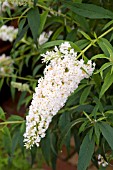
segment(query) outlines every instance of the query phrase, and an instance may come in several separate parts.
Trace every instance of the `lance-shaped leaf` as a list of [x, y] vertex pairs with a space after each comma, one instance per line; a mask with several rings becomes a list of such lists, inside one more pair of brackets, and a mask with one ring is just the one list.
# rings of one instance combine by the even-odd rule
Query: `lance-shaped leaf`
[[101, 89], [99, 97], [101, 98], [103, 95], [108, 89], [112, 84], [113, 82], [113, 72], [112, 75], [110, 71], [109, 71], [106, 76], [104, 80], [104, 82]]
[[39, 33], [40, 35], [42, 31], [43, 31], [45, 23], [46, 23], [46, 20], [48, 15], [48, 11], [44, 11], [40, 16], [40, 22]]
[[64, 1], [64, 5], [72, 11], [77, 14], [82, 16], [94, 19], [109, 18], [113, 19], [113, 13], [110, 11], [106, 9], [105, 9], [102, 7], [96, 5], [83, 3], [75, 3]]
[[31, 8], [28, 12], [27, 17], [29, 26], [32, 33], [33, 38], [36, 43], [37, 41], [38, 35], [38, 31], [40, 24], [40, 16], [39, 12], [38, 7], [34, 7], [36, 8]]
[[[60, 44], [65, 42], [65, 40], [54, 40], [56, 41], [51, 41], [46, 43], [41, 46], [41, 49], [52, 47], [56, 45], [62, 45]], [[68, 41], [70, 43], [71, 47], [75, 49], [75, 51], [80, 51], [80, 49], [75, 43]]]
[[113, 129], [109, 124], [102, 122], [100, 123], [99, 124], [100, 129], [102, 133], [102, 134], [110, 146], [113, 151]]
[[65, 127], [62, 132], [58, 143], [60, 149], [62, 147], [62, 143], [63, 145], [65, 141], [72, 128], [77, 124], [85, 120], [83, 119], [85, 118], [80, 118], [78, 119], [68, 123]]
[[86, 170], [92, 157], [94, 151], [95, 141], [94, 143], [94, 138], [90, 139], [89, 134], [89, 132], [85, 137], [81, 145], [79, 154], [78, 163], [78, 168], [76, 169], [81, 170]]
[[80, 100], [80, 104], [83, 104], [86, 100], [90, 92], [91, 88], [91, 86], [89, 86], [84, 89], [82, 94], [81, 95]]
[[49, 165], [51, 157], [51, 151], [50, 138], [50, 131], [48, 130], [45, 138], [43, 138], [43, 140], [41, 142], [41, 147], [42, 153], [48, 165]]

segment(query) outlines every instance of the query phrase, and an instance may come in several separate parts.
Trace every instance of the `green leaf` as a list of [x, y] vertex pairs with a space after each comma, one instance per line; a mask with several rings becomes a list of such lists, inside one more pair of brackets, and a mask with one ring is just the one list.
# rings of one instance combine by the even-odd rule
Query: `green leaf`
[[4, 121], [6, 120], [5, 115], [5, 113], [1, 107], [0, 108], [0, 119]]
[[9, 154], [11, 154], [12, 150], [12, 144], [11, 135], [9, 130], [7, 126], [6, 125], [3, 129], [3, 141], [4, 147], [8, 153]]
[[54, 134], [51, 130], [50, 136], [50, 140], [51, 150], [56, 156], [57, 154], [57, 136], [55, 132]]
[[32, 33], [33, 38], [35, 43], [37, 42], [38, 34], [38, 30], [40, 26], [40, 16], [39, 12], [38, 7], [34, 7], [36, 8], [32, 8], [28, 11], [27, 16], [29, 26]]
[[113, 20], [110, 21], [106, 24], [105, 25], [102, 30], [103, 32], [105, 30], [113, 24]]
[[112, 46], [107, 39], [103, 38], [102, 39], [103, 43], [105, 46], [109, 54], [111, 62], [112, 60], [113, 62], [113, 47]]
[[18, 34], [20, 34], [23, 28], [26, 21], [26, 18], [23, 18], [19, 23], [18, 30]]
[[72, 42], [76, 41], [77, 33], [77, 29], [74, 29], [72, 30], [67, 34], [66, 39], [68, 41], [72, 41]]
[[74, 93], [76, 93], [80, 91], [80, 90], [84, 90], [82, 89], [88, 85], [86, 83], [84, 84], [79, 85], [77, 89], [76, 89]]
[[65, 26], [62, 26], [58, 28], [54, 33], [51, 39], [52, 41], [56, 40], [61, 33], [62, 31], [63, 33], [64, 27]]
[[99, 123], [100, 131], [101, 129], [102, 134], [110, 146], [113, 151], [113, 128], [108, 124], [104, 122], [100, 122], [102, 123]]
[[79, 15], [75, 15], [73, 16], [76, 21], [77, 21], [78, 25], [79, 26], [86, 32], [90, 32], [90, 30], [88, 22], [85, 17]]
[[92, 114], [91, 112], [90, 116], [94, 116], [94, 118], [95, 120], [97, 116], [97, 112], [99, 108], [99, 106], [100, 105], [96, 104], [92, 111]]
[[79, 40], [74, 43], [81, 49], [81, 50], [86, 47], [89, 43], [90, 42], [86, 39], [81, 39], [83, 40]]
[[[48, 42], [42, 45], [41, 48], [41, 49], [48, 48], [52, 47], [56, 45], [61, 45], [61, 43], [67, 42], [64, 40], [58, 40], [54, 41]], [[68, 41], [70, 43], [71, 47], [75, 49], [76, 51], [80, 51], [80, 49], [75, 43]]]
[[101, 38], [101, 40], [104, 44], [105, 45], [107, 50], [108, 50], [108, 48], [112, 50], [113, 50], [113, 48], [109, 41], [105, 38]]
[[104, 109], [102, 104], [100, 100], [101, 99], [98, 99], [95, 95], [93, 99], [96, 104], [95, 107], [98, 106], [98, 108], [100, 112], [104, 112]]
[[44, 24], [45, 25], [48, 14], [48, 11], [44, 11], [40, 16], [40, 21], [39, 32], [38, 30], [39, 35], [40, 35], [44, 28]]
[[87, 105], [81, 105], [76, 108], [76, 112], [79, 112], [80, 113], [84, 111], [88, 113], [91, 113], [94, 107], [91, 105], [85, 104]]
[[78, 163], [77, 169], [80, 170], [86, 170], [89, 164], [93, 154], [95, 145], [94, 139], [93, 137], [90, 141], [89, 134], [90, 133], [88, 133], [83, 140], [83, 141], [81, 145], [79, 154]]
[[82, 89], [86, 86], [84, 83], [84, 86], [80, 85], [80, 89], [78, 85], [78, 88], [74, 91], [75, 92], [71, 94], [68, 99], [65, 106], [68, 107], [72, 106], [72, 107], [76, 109], [77, 108], [79, 107], [78, 103], [80, 99], [80, 96], [82, 92]]
[[17, 36], [16, 41], [15, 39], [14, 46], [15, 46], [17, 42], [18, 42], [23, 38], [29, 27], [28, 24], [21, 30], [21, 31]]
[[112, 62], [108, 62], [104, 64], [103, 64], [101, 68], [97, 71], [94, 73], [97, 74], [100, 72], [101, 72], [106, 69], [112, 65]]
[[113, 35], [112, 33], [109, 41], [111, 42], [113, 39]]
[[89, 86], [85, 88], [82, 93], [80, 97], [80, 104], [83, 104], [86, 100], [90, 92], [91, 88], [91, 86]]
[[77, 14], [85, 17], [95, 19], [108, 18], [113, 19], [113, 13], [110, 11], [106, 9], [104, 9], [104, 8], [93, 4], [79, 3], [73, 3], [65, 1], [64, 0], [64, 5], [72, 11]]
[[33, 76], [35, 76], [40, 69], [41, 67], [42, 69], [43, 64], [39, 64], [34, 68], [33, 72]]
[[59, 16], [52, 16], [52, 14], [50, 18], [49, 16], [47, 22], [45, 26], [47, 29], [48, 27], [57, 23], [59, 23], [61, 25], [62, 24], [63, 25], [64, 24], [64, 20]]
[[71, 122], [66, 125], [62, 132], [58, 143], [60, 143], [58, 145], [61, 149], [62, 145], [67, 137], [68, 134], [73, 127], [77, 124], [85, 120], [83, 119], [85, 118], [80, 118]]
[[112, 75], [109, 71], [106, 75], [105, 80], [104, 78], [104, 82], [101, 89], [99, 97], [101, 98], [103, 95], [108, 89], [112, 84], [113, 82], [113, 72]]
[[[94, 83], [95, 81], [95, 85], [97, 89], [98, 90], [99, 90], [100, 93], [101, 80], [101, 78], [100, 74], [94, 74], [93, 77]], [[97, 92], [98, 92], [99, 91], [97, 91]]]
[[74, 43], [70, 41], [69, 42], [72, 48], [74, 48], [76, 52], [80, 52], [81, 50], [78, 45], [77, 45]]
[[28, 105], [32, 99], [32, 95], [28, 95], [30, 96], [27, 96], [24, 103], [25, 103], [25, 106], [29, 106]]
[[113, 110], [109, 110], [104, 113], [106, 114], [113, 114]]
[[56, 146], [57, 142], [57, 139], [56, 134], [55, 134], [51, 132], [50, 137], [51, 153], [51, 159], [52, 169], [55, 170], [56, 170], [56, 163], [58, 155], [57, 150], [57, 144]]
[[4, 78], [0, 78], [0, 91], [4, 83]]
[[46, 43], [41, 46], [41, 49], [52, 47], [56, 45], [60, 45], [60, 44], [65, 42], [65, 40], [58, 40], [49, 42]]
[[89, 35], [84, 32], [84, 31], [81, 30], [79, 31], [86, 39], [91, 41], [91, 39]]
[[44, 137], [41, 141], [41, 147], [42, 153], [48, 165], [50, 162], [51, 155], [51, 151], [50, 138], [50, 132], [48, 129], [45, 137], [45, 139]]
[[105, 45], [105, 41], [104, 43], [102, 38], [97, 41], [97, 42], [102, 51], [104, 52], [105, 56], [109, 57], [109, 53]]
[[17, 109], [18, 110], [19, 110], [21, 106], [24, 102], [26, 95], [27, 92], [25, 91], [26, 92], [22, 92], [18, 102]]
[[[70, 118], [70, 114], [67, 113], [69, 112], [64, 112], [60, 117], [59, 122], [59, 126], [61, 133], [65, 127], [66, 124], [70, 123], [71, 119]], [[69, 153], [70, 147], [70, 142], [71, 134], [70, 131], [67, 135], [66, 140], [65, 138], [64, 144], [65, 144], [68, 151]]]
[[99, 123], [95, 123], [94, 125], [94, 129], [96, 138], [96, 144], [99, 145], [100, 137], [100, 130], [98, 124]]
[[6, 11], [10, 18], [11, 16], [11, 9], [7, 6], [5, 6], [5, 13]]
[[111, 59], [104, 54], [98, 54], [94, 56], [90, 59], [93, 60], [94, 60], [100, 58], [102, 59], [103, 58], [110, 60], [108, 59]]
[[35, 7], [38, 1], [39, 0], [34, 0], [34, 7]]
[[18, 143], [20, 135], [20, 133], [17, 129], [16, 131], [13, 135], [12, 140], [12, 155], [13, 155]]
[[24, 120], [21, 116], [15, 115], [11, 115], [8, 119], [8, 121], [19, 121]]
[[[11, 96], [14, 102], [16, 91], [16, 89], [11, 86], [10, 85]], [[14, 76], [11, 81], [12, 81], [16, 82], [16, 78]]]
[[85, 122], [80, 126], [79, 130], [79, 134], [85, 130], [86, 129], [89, 122], [89, 120], [85, 120]]
[[89, 139], [90, 141], [93, 137], [93, 134], [94, 128], [92, 127], [89, 132]]

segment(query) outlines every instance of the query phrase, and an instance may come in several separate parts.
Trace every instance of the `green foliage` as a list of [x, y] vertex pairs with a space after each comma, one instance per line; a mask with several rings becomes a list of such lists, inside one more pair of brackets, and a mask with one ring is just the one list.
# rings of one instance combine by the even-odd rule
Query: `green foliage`
[[4, 121], [6, 120], [5, 115], [5, 113], [1, 107], [0, 108], [0, 118], [3, 122]]
[[59, 143], [59, 147], [61, 150], [62, 145], [66, 142], [65, 141], [69, 134], [72, 128], [77, 124], [85, 120], [83, 118], [79, 118], [81, 119], [78, 119], [68, 123], [62, 131], [60, 136]]
[[113, 74], [109, 72], [108, 72], [104, 80], [104, 84], [102, 86], [100, 93], [100, 97], [101, 99], [102, 95], [106, 92], [113, 82]]
[[41, 141], [41, 147], [43, 155], [48, 165], [50, 165], [50, 163], [53, 169], [54, 170], [56, 169], [56, 165], [57, 155], [57, 148], [56, 144], [57, 140], [55, 139], [57, 139], [55, 134], [51, 132], [48, 130], [47, 133], [46, 138], [45, 136], [44, 140]]
[[103, 135], [109, 144], [112, 150], [113, 150], [113, 141], [112, 143], [113, 139], [113, 132], [112, 134], [113, 130], [113, 128], [108, 124], [103, 122], [99, 124], [100, 129]]
[[28, 23], [32, 33], [33, 38], [35, 43], [37, 42], [38, 34], [38, 29], [40, 26], [40, 16], [39, 11], [37, 7], [30, 9], [27, 14]]
[[[6, 11], [2, 11], [0, 18], [0, 27], [5, 24], [9, 25], [13, 25], [13, 21], [18, 27], [18, 34], [16, 39], [13, 43], [6, 42], [6, 46], [9, 43], [8, 49], [3, 52], [10, 56], [14, 63], [10, 66], [13, 70], [12, 74], [8, 73], [1, 73], [2, 63], [0, 63], [0, 100], [7, 99], [7, 93], [17, 103], [16, 110], [21, 112], [22, 114], [18, 115], [10, 115], [3, 110], [1, 100], [0, 115], [0, 169], [5, 170], [31, 170], [31, 166], [35, 165], [37, 170], [40, 161], [40, 168], [43, 163], [43, 156], [47, 163], [55, 170], [57, 159], [62, 148], [65, 145], [69, 155], [71, 148], [70, 142], [72, 137], [74, 137], [75, 145], [74, 152], [75, 150], [79, 154], [78, 165], [78, 170], [85, 170], [88, 168], [90, 160], [99, 169], [103, 169], [102, 164], [99, 167], [97, 158], [98, 154], [102, 154], [104, 158], [108, 163], [113, 159], [112, 153], [113, 147], [113, 93], [112, 95], [113, 87], [113, 14], [112, 9], [113, 7], [112, 0], [107, 1], [79, 0], [47, 0], [34, 0], [33, 3], [23, 6], [18, 6], [13, 10], [7, 7]], [[89, 59], [96, 63], [94, 74], [88, 79], [82, 80], [77, 88], [69, 97], [65, 105], [53, 119], [46, 133], [46, 137], [41, 142], [39, 150], [35, 145], [29, 152], [24, 147], [23, 138], [23, 134], [25, 131], [25, 115], [28, 114], [28, 109], [39, 78], [43, 76], [43, 72], [45, 65], [42, 61], [41, 54], [66, 41], [68, 41], [77, 53], [77, 59], [84, 59], [86, 63]], [[40, 43], [41, 36], [45, 32], [46, 34], [46, 42]], [[22, 113], [22, 107], [25, 107], [26, 112]], [[52, 33], [48, 38], [47, 36], [50, 30]], [[2, 54], [2, 41], [0, 54]]]
[[94, 151], [94, 147], [95, 145], [93, 137], [91, 140], [88, 133], [83, 140], [82, 144], [81, 145], [79, 154], [78, 163], [78, 170], [86, 170], [88, 166]]
[[88, 3], [82, 4], [83, 3], [78, 3], [64, 2], [64, 3], [66, 6], [68, 8], [75, 13], [82, 16], [95, 19], [106, 18], [108, 18], [113, 19], [113, 13], [110, 11], [98, 6], [91, 4], [86, 4]]
[[81, 95], [80, 100], [80, 104], [83, 104], [86, 100], [90, 92], [91, 88], [89, 85], [88, 87], [87, 87], [84, 89], [82, 94]]

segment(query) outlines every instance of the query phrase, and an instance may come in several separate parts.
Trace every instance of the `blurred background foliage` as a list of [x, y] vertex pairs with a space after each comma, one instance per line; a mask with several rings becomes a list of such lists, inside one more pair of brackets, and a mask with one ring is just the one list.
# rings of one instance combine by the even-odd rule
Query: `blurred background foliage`
[[[59, 156], [58, 155], [63, 145], [65, 145], [70, 156], [70, 141], [73, 136], [75, 144], [74, 151], [80, 153], [78, 168], [78, 170], [84, 170], [88, 167], [90, 159], [98, 169], [102, 170], [102, 165], [98, 166], [98, 154], [101, 154], [110, 166], [112, 161], [113, 149], [113, 91], [113, 28], [113, 4], [112, 0], [63, 0], [34, 0], [34, 4], [30, 3], [23, 6], [10, 5], [14, 7], [7, 6], [1, 11], [0, 22], [0, 26], [5, 25], [9, 26], [11, 25], [18, 29], [18, 34], [16, 40], [12, 42], [0, 40], [0, 55], [4, 54], [12, 57], [9, 59], [13, 62], [11, 66], [13, 69], [12, 73], [6, 72], [4, 73], [0, 71], [0, 103], [1, 107], [0, 112], [0, 169], [30, 170], [35, 165], [40, 168], [44, 162], [44, 160], [55, 169], [56, 161]], [[70, 96], [66, 104], [53, 119], [46, 136], [41, 142], [40, 149], [34, 148], [28, 151], [24, 148], [23, 139], [23, 134], [25, 130], [25, 117], [28, 112], [28, 108], [32, 98], [38, 79], [42, 76], [45, 65], [41, 62], [41, 58], [40, 54], [44, 53], [55, 46], [60, 44], [65, 41], [69, 41], [74, 49], [78, 52], [78, 56], [86, 60], [91, 59], [96, 63], [96, 67], [95, 72], [91, 78], [87, 80], [83, 80], [76, 91]], [[18, 111], [24, 104], [25, 111], [20, 115], [5, 113], [2, 108], [3, 104], [10, 96], [14, 102], [18, 97], [17, 108]], [[87, 146], [89, 150], [89, 155], [85, 155]], [[2, 67], [4, 63], [0, 62], [0, 67]]]

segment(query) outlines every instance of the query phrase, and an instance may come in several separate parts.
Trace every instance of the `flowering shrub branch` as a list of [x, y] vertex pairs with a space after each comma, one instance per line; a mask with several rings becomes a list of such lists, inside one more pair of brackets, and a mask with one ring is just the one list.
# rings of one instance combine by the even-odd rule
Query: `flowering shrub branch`
[[[26, 148], [31, 148], [35, 143], [38, 147], [41, 139], [41, 138], [45, 137], [45, 132], [48, 128], [53, 116], [56, 115], [59, 110], [63, 107], [66, 102], [69, 95], [74, 92], [74, 91], [78, 86], [78, 85], [82, 79], [87, 78], [91, 75], [95, 67], [96, 66], [90, 62], [92, 61], [88, 61], [86, 65], [82, 59], [80, 61], [76, 59], [77, 54], [73, 50], [68, 42], [64, 42], [66, 43], [61, 44], [59, 48], [55, 47], [54, 51], [47, 51], [46, 54], [41, 55], [45, 58], [43, 60], [44, 62], [48, 62], [50, 61], [49, 65], [47, 65], [44, 71], [44, 78], [40, 78], [38, 82], [38, 86], [35, 90], [36, 93], [34, 94], [32, 104], [31, 103], [29, 114], [26, 119], [26, 133], [24, 134], [25, 140], [24, 138]], [[83, 70], [84, 68], [85, 72]]]
[[[8, 116], [0, 107], [0, 123], [4, 138], [4, 147], [11, 161], [15, 154], [16, 148], [20, 145], [22, 150], [28, 153], [26, 149], [31, 148], [32, 163], [35, 158], [36, 150], [41, 149], [47, 163], [55, 169], [57, 157], [63, 145], [65, 145], [69, 153], [70, 145], [70, 140], [74, 137], [75, 149], [79, 154], [77, 170], [87, 170], [90, 160], [99, 169], [111, 166], [111, 162], [113, 158], [112, 152], [113, 148], [113, 97], [112, 93], [113, 89], [113, 15], [111, 2], [105, 1], [90, 1], [90, 4], [82, 1], [78, 3], [74, 1], [58, 0], [52, 1], [32, 0], [32, 2], [24, 1], [17, 1], [17, 4], [13, 6], [7, 3], [1, 4], [0, 29], [0, 43], [1, 47], [0, 62], [0, 95], [5, 93], [4, 88], [8, 86], [11, 95], [14, 101], [20, 94], [17, 105], [17, 110], [24, 105], [26, 109], [26, 113], [21, 116], [15, 115]], [[14, 33], [13, 24], [18, 28], [18, 32]], [[0, 161], [0, 168], [9, 169], [4, 166], [2, 166]], [[25, 6], [17, 6], [21, 3], [25, 3]], [[9, 141], [8, 145], [5, 144]], [[24, 168], [21, 169], [29, 170]]]

